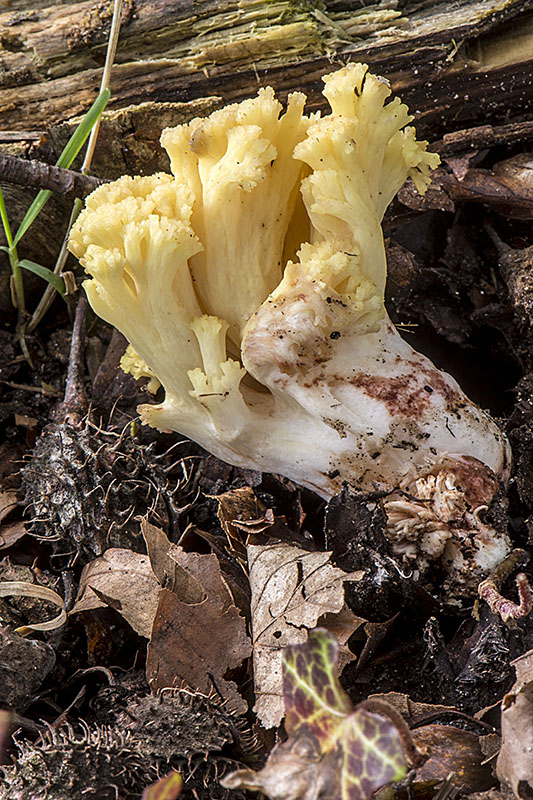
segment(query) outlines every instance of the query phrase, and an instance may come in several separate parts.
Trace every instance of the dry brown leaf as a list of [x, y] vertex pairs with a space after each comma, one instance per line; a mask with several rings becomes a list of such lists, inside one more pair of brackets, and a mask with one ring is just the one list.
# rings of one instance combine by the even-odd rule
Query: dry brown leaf
[[15, 544], [20, 539], [28, 533], [23, 522], [21, 521], [11, 522], [0, 525], [0, 550], [8, 548]]
[[486, 763], [476, 734], [451, 726], [431, 724], [412, 731], [413, 742], [422, 752], [429, 751], [429, 758], [416, 772], [416, 782], [436, 781], [442, 782], [452, 773], [452, 784], [467, 794], [486, 790], [495, 784], [490, 763]]
[[48, 631], [57, 629], [65, 624], [67, 617], [64, 600], [57, 592], [46, 586], [41, 585], [28, 581], [0, 581], [0, 597], [19, 597], [40, 599], [52, 604], [60, 608], [60, 612], [53, 618], [44, 622], [29, 623], [15, 628], [15, 632], [22, 636], [26, 636], [33, 631]]
[[178, 560], [169, 555], [171, 549], [177, 546], [172, 544], [164, 532], [144, 519], [141, 523], [141, 531], [145, 541], [152, 569], [162, 588], [177, 593], [184, 602], [197, 603], [202, 601], [206, 595], [202, 586], [191, 572], [179, 565]]
[[327, 613], [320, 618], [320, 627], [324, 628], [334, 635], [339, 643], [338, 660], [338, 669], [340, 675], [346, 665], [357, 657], [351, 651], [348, 646], [348, 641], [356, 631], [367, 623], [365, 619], [356, 615], [352, 610], [345, 606], [339, 613]]
[[27, 533], [23, 522], [19, 520], [10, 523], [5, 521], [18, 504], [17, 495], [14, 490], [0, 490], [0, 549], [6, 549], [14, 544]]
[[173, 591], [176, 581], [176, 564], [168, 558], [168, 551], [171, 543], [164, 531], [152, 524], [145, 517], [141, 521], [141, 530], [146, 546], [152, 569], [161, 587]]
[[[238, 546], [246, 542], [246, 533], [233, 523], [238, 522], [262, 521], [266, 509], [250, 487], [243, 487], [213, 496], [218, 505], [217, 517], [232, 546]], [[272, 527], [272, 521], [264, 519], [264, 528]]]
[[453, 706], [450, 706], [426, 703], [412, 700], [407, 694], [399, 692], [390, 692], [369, 695], [369, 700], [380, 700], [385, 702], [392, 706], [411, 726], [420, 722], [430, 715], [434, 718], [436, 714], [449, 714], [458, 710]]
[[240, 665], [244, 659], [250, 655], [251, 647], [246, 631], [245, 621], [234, 605], [221, 610], [220, 599], [212, 600], [207, 596], [200, 604], [184, 603], [176, 594], [162, 589], [153, 628], [152, 638], [148, 648], [146, 671], [148, 680], [153, 691], [185, 683], [192, 688], [208, 693], [215, 687], [235, 711], [246, 712], [247, 705], [237, 691], [235, 683], [224, 678], [227, 671]]
[[510, 788], [518, 799], [529, 800], [533, 795], [533, 651], [532, 649], [511, 663], [516, 669], [517, 679], [510, 692], [502, 699], [502, 743], [497, 763], [497, 774], [504, 787]]
[[[323, 615], [339, 613], [344, 607], [344, 580], [361, 580], [363, 572], [347, 573], [329, 564], [331, 552], [311, 552], [286, 544], [266, 545], [248, 545], [249, 576], [252, 594], [251, 613], [252, 624], [254, 685], [256, 697], [255, 711], [262, 724], [267, 728], [279, 725], [284, 713], [281, 671], [282, 649], [288, 645], [306, 643], [308, 630], [316, 626]], [[354, 621], [354, 631], [358, 623]]]
[[[228, 585], [222, 575], [218, 557], [214, 554], [200, 554], [193, 552], [186, 552], [179, 546], [171, 544], [169, 550], [169, 559], [188, 576], [187, 594], [178, 586], [174, 591], [184, 602], [193, 603], [198, 603], [205, 595], [222, 610], [225, 610], [234, 604], [234, 599]], [[200, 587], [203, 593], [202, 597], [197, 597], [191, 593], [190, 588], [191, 581]]]
[[215, 686], [222, 696], [230, 700], [234, 708], [244, 711], [246, 706], [233, 682], [225, 680], [224, 676], [227, 671], [238, 666], [251, 652], [245, 621], [234, 604], [232, 595], [222, 575], [217, 555], [187, 552], [169, 541], [164, 532], [144, 520], [141, 525], [153, 570], [163, 588], [161, 592], [148, 649], [146, 672], [152, 689], [156, 690], [185, 683], [207, 693]]
[[14, 490], [0, 490], [0, 522], [3, 522], [6, 518], [17, 505], [18, 504], [17, 495]]
[[112, 548], [85, 566], [80, 579], [80, 587], [77, 600], [70, 614], [108, 606], [118, 611], [138, 634], [150, 639], [153, 621], [156, 614], [161, 588], [152, 570], [148, 556], [136, 553], [128, 549]]

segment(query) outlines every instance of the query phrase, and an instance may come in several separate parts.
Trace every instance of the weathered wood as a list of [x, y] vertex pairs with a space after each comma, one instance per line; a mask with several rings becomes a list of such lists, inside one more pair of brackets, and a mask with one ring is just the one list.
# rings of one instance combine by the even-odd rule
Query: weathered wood
[[[442, 155], [510, 141], [533, 142], [532, 129], [526, 118], [533, 108], [533, 0], [395, 0], [385, 0], [368, 6], [357, 0], [126, 0], [116, 65], [111, 76], [112, 100], [104, 116], [93, 166], [93, 174], [112, 179], [124, 173], [149, 173], [168, 169], [168, 158], [158, 144], [161, 129], [211, 112], [222, 105], [255, 94], [259, 86], [272, 85], [282, 98], [297, 88], [307, 92], [310, 110], [326, 106], [321, 94], [323, 74], [350, 60], [365, 60], [377, 72], [387, 77], [414, 113], [419, 134], [439, 143]], [[75, 118], [87, 110], [98, 90], [112, 11], [112, 0], [50, 3], [46, 0], [10, 0], [10, 10], [0, 14], [0, 150], [53, 164], [72, 132]], [[55, 196], [23, 241], [24, 255], [52, 267], [69, 212], [68, 203]], [[22, 217], [32, 197], [25, 188], [7, 187], [8, 210], [14, 227]], [[2, 254], [0, 258], [0, 311], [9, 307], [7, 284], [9, 271]], [[25, 276], [29, 288], [34, 276]]]
[[[450, 128], [486, 122], [501, 123], [508, 115], [528, 112], [533, 104], [533, 0], [465, 0], [451, 4], [446, 0], [385, 0], [365, 7], [359, 0], [316, 2], [298, 0], [126, 0], [116, 65], [113, 71], [111, 109], [142, 102], [182, 102], [217, 94], [224, 102], [243, 99], [261, 85], [272, 84], [282, 95], [298, 87], [307, 92], [311, 109], [323, 105], [320, 76], [340, 62], [362, 59], [388, 78], [418, 114], [419, 127], [436, 138]], [[2, 66], [0, 100], [0, 127], [13, 131], [42, 129], [85, 111], [94, 98], [99, 83], [112, 6], [109, 0], [81, 2], [0, 14], [0, 55]]]
[[84, 197], [90, 193], [103, 182], [99, 179], [68, 169], [64, 169], [35, 160], [28, 160], [6, 154], [0, 154], [0, 182], [23, 186], [27, 188], [47, 189], [59, 194], [74, 197]]

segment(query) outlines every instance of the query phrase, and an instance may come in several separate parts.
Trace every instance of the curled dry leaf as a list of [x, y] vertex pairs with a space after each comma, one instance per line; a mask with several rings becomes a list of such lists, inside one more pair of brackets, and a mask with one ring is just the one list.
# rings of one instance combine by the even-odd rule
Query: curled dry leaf
[[78, 613], [108, 606], [119, 612], [139, 635], [149, 639], [151, 635], [153, 621], [156, 614], [160, 590], [160, 586], [152, 570], [148, 556], [136, 553], [128, 549], [111, 548], [84, 567], [80, 580], [80, 587], [77, 599], [71, 613]]
[[510, 692], [504, 696], [502, 703], [502, 743], [497, 763], [497, 775], [504, 786], [510, 788], [516, 797], [522, 800], [529, 800], [533, 795], [533, 651], [532, 649], [511, 663], [516, 669], [517, 679]]
[[0, 523], [4, 522], [11, 512], [18, 504], [17, 493], [13, 490], [0, 490]]
[[173, 545], [163, 531], [150, 523], [144, 518], [141, 523], [141, 529], [146, 545], [152, 569], [161, 587], [176, 593], [186, 602], [200, 602], [206, 595], [201, 585], [192, 574], [180, 566], [176, 559], [171, 558], [169, 553]]
[[[266, 728], [278, 725], [283, 717], [284, 709], [281, 671], [282, 651], [287, 645], [302, 644], [306, 642], [309, 630], [315, 627], [323, 615], [339, 613], [344, 607], [344, 584], [346, 580], [356, 581], [362, 577], [362, 572], [347, 573], [331, 565], [329, 552], [312, 552], [284, 544], [263, 546], [248, 545], [249, 576], [252, 594], [251, 613], [253, 641], [253, 665], [256, 700], [254, 710], [262, 723]], [[359, 623], [359, 618], [354, 616], [354, 631]]]
[[236, 607], [230, 590], [222, 575], [217, 555], [187, 552], [169, 541], [164, 532], [144, 520], [141, 527], [154, 573], [162, 587], [155, 615], [147, 657], [146, 674], [153, 691], [184, 683], [207, 694], [215, 687], [235, 710], [245, 711], [247, 707], [233, 682], [225, 679], [225, 673], [230, 669], [237, 667], [251, 652], [245, 621]]
[[274, 748], [264, 768], [259, 773], [243, 768], [220, 781], [227, 788], [248, 788], [262, 791], [273, 800], [315, 800], [320, 797], [336, 800], [366, 800], [385, 784], [402, 778], [407, 768], [401, 733], [389, 718], [360, 707], [355, 709], [336, 678], [337, 641], [333, 635], [320, 628], [310, 632], [307, 643], [287, 647], [283, 654], [283, 692], [286, 715], [285, 727], [289, 735], [287, 740]]
[[228, 491], [214, 497], [218, 505], [217, 516], [232, 548], [238, 552], [245, 553], [245, 546], [247, 534], [239, 527], [238, 523], [249, 523], [255, 521], [261, 530], [267, 530], [272, 527], [272, 521], [265, 518], [266, 508], [253, 491], [251, 487], [244, 487]]
[[21, 635], [26, 635], [32, 631], [48, 631], [53, 630], [65, 624], [67, 618], [65, 606], [63, 598], [50, 588], [24, 581], [4, 581], [0, 583], [0, 597], [16, 596], [40, 599], [51, 603], [60, 608], [59, 614], [51, 620], [45, 622], [29, 624], [16, 628], [16, 632]]

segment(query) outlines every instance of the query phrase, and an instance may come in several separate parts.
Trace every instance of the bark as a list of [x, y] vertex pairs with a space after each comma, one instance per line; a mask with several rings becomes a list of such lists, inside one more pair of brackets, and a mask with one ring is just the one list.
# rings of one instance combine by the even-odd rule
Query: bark
[[[263, 0], [126, 0], [116, 65], [113, 72], [111, 109], [144, 102], [183, 102], [214, 95], [233, 102], [254, 93], [260, 85], [271, 84], [282, 94], [299, 87], [308, 93], [311, 108], [323, 106], [320, 76], [343, 61], [362, 60], [393, 81], [394, 88], [418, 113], [418, 127], [437, 138], [448, 129], [501, 121], [530, 109], [533, 101], [533, 0], [461, 0], [452, 4], [445, 0], [386, 0], [366, 6], [359, 0]], [[5, 131], [38, 131], [85, 111], [94, 98], [99, 82], [112, 9], [110, 0], [93, 1], [32, 8], [21, 10], [0, 14], [1, 73], [0, 112]]]
[[47, 189], [63, 195], [69, 195], [73, 197], [85, 197], [101, 184], [101, 180], [78, 172], [53, 166], [34, 160], [27, 160], [6, 154], [0, 154], [0, 182], [40, 189]]
[[[395, 0], [385, 0], [367, 5], [359, 0], [126, 0], [117, 56], [111, 80], [112, 98], [103, 118], [92, 173], [107, 180], [123, 174], [150, 173], [169, 169], [168, 158], [159, 145], [160, 131], [256, 93], [259, 86], [272, 85], [282, 99], [295, 88], [307, 93], [309, 110], [327, 107], [321, 93], [322, 75], [349, 61], [364, 60], [374, 71], [390, 79], [394, 90], [411, 107], [419, 135], [427, 137], [443, 156], [513, 142], [525, 148], [533, 144], [533, 123], [526, 118], [533, 108], [533, 0]], [[112, 0], [50, 3], [46, 0], [10, 0], [10, 10], [0, 14], [0, 151], [53, 164], [74, 129], [73, 119], [87, 110], [97, 94], [111, 19]], [[24, 239], [24, 255], [53, 268], [57, 247], [69, 213], [69, 204], [56, 195]], [[6, 198], [13, 228], [22, 217], [29, 203], [27, 187], [8, 186]], [[0, 312], [9, 310], [8, 269], [0, 255]], [[24, 276], [30, 290], [36, 278]]]

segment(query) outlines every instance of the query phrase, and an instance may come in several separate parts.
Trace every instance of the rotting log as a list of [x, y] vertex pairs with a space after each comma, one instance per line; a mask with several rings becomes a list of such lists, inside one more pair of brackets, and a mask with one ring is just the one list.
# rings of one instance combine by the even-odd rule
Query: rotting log
[[[240, 100], [270, 83], [282, 96], [296, 87], [308, 93], [310, 109], [323, 106], [320, 76], [340, 63], [360, 59], [393, 82], [394, 88], [417, 113], [419, 127], [437, 138], [447, 129], [508, 120], [509, 115], [529, 112], [533, 101], [533, 0], [458, 0], [386, 0], [367, 6], [360, 0], [326, 0], [322, 2], [295, 0], [126, 0], [116, 64], [113, 71], [111, 110], [146, 102], [183, 102], [215, 95], [227, 102]], [[112, 13], [111, 0], [81, 2], [32, 9], [26, 0], [24, 10], [0, 13], [0, 127], [8, 131], [41, 130], [84, 112], [96, 96]]]
[[[459, 152], [491, 142], [520, 141], [527, 149], [533, 141], [533, 0], [384, 0], [367, 6], [360, 0], [125, 0], [119, 46], [111, 82], [112, 98], [105, 114], [92, 170], [95, 175], [112, 179], [123, 173], [148, 173], [168, 168], [168, 160], [158, 145], [160, 130], [256, 93], [259, 86], [272, 85], [282, 99], [295, 88], [306, 92], [310, 110], [324, 107], [321, 76], [348, 61], [363, 60], [377, 73], [386, 77], [414, 114], [419, 134], [439, 144], [440, 153]], [[8, 153], [53, 163], [73, 130], [74, 118], [87, 111], [98, 90], [112, 12], [112, 0], [71, 2], [49, 5], [46, 0], [0, 0], [9, 9], [0, 14], [0, 149]], [[50, 227], [40, 230], [37, 224], [25, 244], [30, 250], [45, 255], [46, 266], [54, 266], [48, 258]], [[9, 211], [16, 222], [27, 206], [28, 191], [11, 186]], [[64, 226], [69, 204], [58, 202], [58, 232]], [[0, 273], [0, 311], [7, 295]]]

